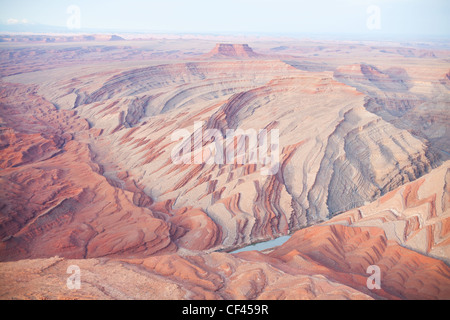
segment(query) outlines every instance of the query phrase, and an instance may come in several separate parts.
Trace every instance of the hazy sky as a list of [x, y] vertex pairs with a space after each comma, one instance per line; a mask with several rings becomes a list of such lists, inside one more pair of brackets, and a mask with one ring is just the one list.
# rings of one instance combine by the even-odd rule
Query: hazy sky
[[[96, 28], [129, 31], [198, 32], [210, 33], [219, 32], [244, 33], [248, 32], [271, 33], [356, 33], [360, 34], [371, 33], [378, 33], [396, 35], [429, 35], [450, 36], [450, 0], [444, 0], [282, 0], [166, 0], [162, 1], [146, 0], [129, 0], [123, 1], [105, 0], [0, 0], [0, 23], [5, 24], [23, 24], [31, 23], [58, 26], [66, 26], [70, 15], [66, 10], [71, 4], [80, 8], [80, 30]], [[367, 11], [372, 4], [379, 8], [378, 27], [369, 30], [367, 22], [376, 11]]]

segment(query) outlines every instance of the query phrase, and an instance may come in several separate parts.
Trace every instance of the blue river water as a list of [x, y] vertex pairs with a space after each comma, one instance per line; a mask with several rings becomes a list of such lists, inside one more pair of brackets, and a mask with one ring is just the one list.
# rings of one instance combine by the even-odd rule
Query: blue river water
[[269, 240], [267, 241], [254, 244], [241, 248], [231, 252], [229, 253], [236, 253], [246, 251], [250, 251], [254, 250], [261, 251], [282, 245], [284, 243], [292, 236], [289, 235], [285, 235], [287, 236], [282, 236], [275, 239]]

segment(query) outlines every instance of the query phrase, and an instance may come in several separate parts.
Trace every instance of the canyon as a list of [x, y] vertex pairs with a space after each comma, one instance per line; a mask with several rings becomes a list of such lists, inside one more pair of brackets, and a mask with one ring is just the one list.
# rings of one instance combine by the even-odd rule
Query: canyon
[[[266, 39], [249, 44], [219, 43], [203, 39], [137, 41], [96, 37], [52, 42], [0, 43], [0, 269], [0, 299], [450, 299], [450, 122], [449, 49], [436, 45], [431, 50], [411, 45], [288, 41], [280, 44]], [[216, 138], [195, 140], [195, 132], [214, 130], [224, 136], [229, 129], [237, 133], [230, 143], [243, 152], [242, 158], [223, 163], [209, 163]], [[280, 155], [275, 171], [268, 160], [250, 163], [249, 131], [278, 133], [278, 144], [270, 138], [269, 151]], [[172, 137], [180, 130], [190, 131], [189, 150], [197, 152], [204, 161], [174, 163], [172, 153], [179, 140]], [[68, 290], [65, 284], [69, 265], [78, 265], [82, 272], [82, 290]], [[285, 243], [262, 251], [232, 252], [242, 247], [288, 235]], [[368, 266], [377, 265], [381, 271], [381, 289], [371, 290], [366, 285]]]

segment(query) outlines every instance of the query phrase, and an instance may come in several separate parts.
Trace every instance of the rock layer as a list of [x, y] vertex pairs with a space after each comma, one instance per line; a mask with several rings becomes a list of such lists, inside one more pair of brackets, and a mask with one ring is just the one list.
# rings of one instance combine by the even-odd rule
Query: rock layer
[[[77, 117], [85, 118], [92, 128], [86, 138], [79, 134], [73, 143], [84, 143], [90, 154], [85, 160], [87, 167], [99, 166], [93, 173], [95, 181], [103, 176], [112, 193], [131, 193], [133, 207], [137, 199], [146, 203], [137, 211], [159, 221], [149, 230], [144, 228], [115, 249], [105, 247], [92, 256], [100, 256], [108, 250], [133, 254], [154, 253], [173, 243], [188, 250], [228, 249], [286, 234], [293, 230], [326, 220], [333, 215], [364, 204], [428, 172], [435, 164], [435, 158], [424, 141], [367, 110], [366, 96], [352, 87], [336, 81], [331, 72], [305, 72], [280, 61], [251, 61], [196, 62], [159, 65], [100, 76], [91, 74], [73, 79], [77, 84], [77, 91], [69, 90], [66, 79], [41, 84], [35, 93], [62, 108], [49, 110], [50, 117], [60, 117], [60, 113], [76, 112]], [[217, 130], [223, 135], [228, 129], [239, 130], [234, 143], [244, 149], [244, 160], [250, 156], [245, 141], [248, 132], [279, 130], [279, 141], [277, 148], [280, 163], [269, 163], [269, 168], [261, 157], [254, 163], [241, 164], [236, 160], [221, 164], [206, 164], [211, 144], [205, 140], [191, 146], [189, 150], [201, 148], [204, 163], [178, 164], [172, 161], [172, 151], [178, 143], [170, 138], [181, 128], [194, 135], [195, 123], [202, 123], [202, 131]], [[82, 230], [89, 229], [81, 243], [90, 242], [91, 237], [102, 239], [97, 234], [99, 227], [92, 228], [87, 216], [80, 221]], [[164, 233], [163, 240], [154, 250], [144, 243], [153, 239], [148, 232]], [[80, 196], [97, 199], [86, 195], [86, 189], [98, 193], [93, 186], [88, 188], [82, 183], [71, 183], [83, 191]], [[13, 90], [4, 104], [9, 109], [16, 108]], [[37, 149], [59, 151], [45, 143]], [[61, 158], [70, 156], [65, 144]], [[98, 241], [121, 241], [113, 236]], [[273, 174], [264, 176], [260, 172], [275, 169]], [[15, 232], [5, 232], [4, 238], [14, 237]], [[68, 246], [60, 254], [70, 253], [74, 250]], [[32, 252], [33, 257], [42, 257], [38, 250]], [[366, 72], [379, 73], [376, 69], [365, 68]], [[11, 238], [8, 243], [24, 243]], [[21, 164], [23, 160], [12, 160], [8, 162]], [[128, 215], [119, 204], [118, 211]], [[50, 160], [59, 163], [57, 155]]]
[[248, 44], [229, 44], [219, 43], [207, 54], [203, 56], [206, 58], [220, 59], [227, 58], [252, 58], [261, 57], [262, 55], [256, 53], [250, 48]]
[[[297, 232], [282, 246], [267, 254], [252, 251], [233, 255], [225, 253], [198, 254], [194, 256], [166, 255], [143, 259], [123, 260], [99, 259], [69, 260], [58, 258], [0, 263], [0, 298], [5, 299], [200, 299], [287, 299], [291, 300], [302, 299], [450, 299], [450, 268], [442, 262], [406, 249], [387, 239], [382, 229], [371, 227], [360, 228], [335, 225], [331, 226], [314, 226]], [[69, 290], [64, 285], [67, 276], [66, 269], [71, 265], [77, 265], [81, 271], [81, 290]], [[371, 265], [378, 265], [381, 271], [381, 289], [367, 289], [367, 267]], [[137, 285], [130, 286], [130, 281]]]
[[[57, 48], [52, 46], [7, 48], [0, 51], [1, 75], [15, 75], [2, 79], [0, 94], [0, 296], [4, 298], [105, 298], [272, 299], [449, 299], [449, 237], [448, 140], [448, 66], [441, 58], [449, 52], [388, 51], [354, 45], [359, 55], [372, 62], [349, 64], [348, 56], [335, 46], [298, 49], [288, 46], [281, 51], [308, 55], [309, 61], [290, 56], [289, 63], [254, 53], [248, 46], [217, 46], [209, 56], [170, 50], [162, 40], [157, 49], [118, 45]], [[266, 252], [224, 253], [238, 247], [298, 231], [282, 246]], [[83, 291], [68, 292], [64, 286], [67, 264], [78, 264], [85, 274]], [[374, 264], [381, 268], [382, 289], [367, 289], [367, 267]], [[260, 141], [266, 131], [268, 146], [257, 145], [257, 151], [247, 149], [253, 133]], [[378, 59], [379, 55], [412, 59], [388, 64]], [[236, 136], [215, 149], [229, 130], [235, 130]], [[180, 154], [173, 152], [180, 143], [180, 128], [185, 135]], [[233, 147], [243, 152], [235, 156], [225, 147]], [[226, 161], [211, 163], [222, 152]], [[203, 139], [196, 139], [199, 132], [211, 134]], [[184, 161], [174, 161], [173, 156], [181, 154]]]
[[436, 169], [432, 173], [392, 191], [370, 204], [347, 212], [330, 219], [329, 224], [339, 224], [355, 226], [378, 226], [384, 230], [388, 238], [404, 246], [422, 254], [435, 257], [450, 263], [450, 235], [448, 226], [450, 222], [450, 162], [448, 161]]

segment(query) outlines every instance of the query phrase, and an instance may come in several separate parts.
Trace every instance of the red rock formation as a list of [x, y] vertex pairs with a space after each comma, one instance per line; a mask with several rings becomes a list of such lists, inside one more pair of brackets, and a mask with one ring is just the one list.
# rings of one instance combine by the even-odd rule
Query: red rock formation
[[[285, 244], [266, 254], [254, 251], [235, 254], [220, 253], [200, 254], [184, 256], [174, 254], [150, 257], [143, 259], [101, 259], [67, 260], [59, 258], [0, 263], [0, 298], [5, 299], [19, 298], [34, 299], [40, 298], [55, 299], [81, 298], [86, 299], [122, 299], [126, 298], [165, 299], [332, 299], [450, 299], [450, 268], [442, 262], [406, 249], [387, 239], [382, 229], [370, 227], [360, 227], [332, 226], [314, 226], [297, 232]], [[80, 290], [67, 290], [60, 284], [65, 282], [67, 276], [66, 269], [69, 265], [78, 265], [82, 271], [82, 286]], [[381, 289], [368, 289], [367, 280], [371, 273], [366, 273], [369, 265], [377, 265], [381, 272]], [[27, 282], [20, 281], [26, 277]]]
[[180, 247], [192, 250], [204, 250], [212, 248], [221, 243], [222, 239], [220, 230], [216, 224], [202, 211], [197, 209], [195, 210], [184, 208], [179, 212], [178, 212], [169, 220], [176, 229], [173, 238], [177, 239], [176, 242]]
[[[3, 128], [1, 139], [3, 147], [0, 151], [2, 156], [1, 186], [0, 203], [1, 203], [0, 254], [1, 260], [58, 255], [81, 258], [122, 254], [149, 254], [161, 251], [175, 251], [176, 247], [170, 238], [170, 225], [155, 216], [147, 206], [151, 203], [141, 191], [135, 187], [125, 190], [113, 186], [102, 174], [102, 168], [93, 160], [94, 156], [88, 145], [79, 141], [96, 134], [96, 129], [90, 129], [86, 121], [75, 116], [73, 111], [57, 110], [53, 105], [18, 86], [11, 89], [2, 88], [2, 120], [5, 125], [14, 128]], [[17, 140], [18, 136], [24, 140]]]
[[403, 248], [393, 241], [388, 241], [382, 229], [376, 228], [360, 228], [335, 225], [331, 226], [315, 226], [297, 232], [282, 246], [271, 252], [269, 256], [279, 259], [288, 264], [302, 268], [308, 268], [308, 264], [318, 264], [317, 268], [310, 266], [312, 272], [318, 272], [319, 266], [326, 267], [319, 272], [337, 281], [362, 290], [366, 289], [367, 269], [368, 265], [378, 265], [381, 270], [381, 285], [382, 291], [376, 292], [381, 295], [386, 294], [408, 299], [428, 299], [439, 298], [448, 299], [450, 295], [450, 268], [444, 263]]
[[[89, 166], [98, 166], [100, 170], [94, 170], [92, 181], [105, 177], [105, 189], [132, 193], [132, 206], [140, 206], [140, 215], [150, 210], [164, 234], [164, 243], [174, 242], [189, 249], [231, 248], [285, 234], [291, 230], [327, 219], [330, 214], [351, 208], [370, 200], [428, 171], [432, 164], [427, 152], [428, 146], [414, 138], [407, 132], [386, 123], [363, 108], [364, 95], [353, 88], [333, 79], [331, 73], [303, 72], [281, 61], [258, 61], [251, 60], [180, 63], [152, 66], [115, 73], [91, 74], [73, 79], [80, 90], [74, 93], [66, 79], [41, 86], [38, 92], [62, 108], [51, 107], [46, 116], [34, 106], [29, 113], [39, 121], [61, 117], [86, 117], [92, 129], [71, 133], [71, 124], [62, 126], [51, 120], [48, 131], [59, 129], [74, 136], [77, 143], [88, 146], [90, 155], [83, 159]], [[281, 131], [278, 170], [275, 175], [262, 177], [263, 158], [257, 164], [243, 165], [236, 162], [221, 164], [175, 164], [171, 159], [171, 151], [175, 144], [170, 135], [180, 128], [188, 128], [198, 121], [205, 121], [204, 129], [219, 129], [222, 133], [229, 129], [251, 128]], [[55, 130], [54, 147], [46, 142], [38, 150], [62, 152], [60, 157], [51, 158], [51, 163], [57, 167], [59, 158], [78, 159], [63, 148], [55, 150], [63, 134]], [[136, 243], [145, 239], [140, 233], [130, 238], [126, 250], [129, 254], [153, 252], [149, 247]], [[172, 203], [167, 213], [153, 212], [153, 203]], [[72, 184], [83, 190], [82, 196], [96, 188], [84, 186], [87, 179]], [[190, 150], [200, 147], [203, 155], [209, 154], [208, 142], [203, 140], [199, 146], [191, 145]], [[240, 133], [233, 142], [234, 146], [245, 146], [245, 134]], [[223, 199], [233, 199], [236, 210], [229, 211]], [[11, 90], [8, 108], [17, 110]], [[356, 191], [352, 195], [340, 187], [343, 183]], [[32, 126], [37, 134], [44, 131], [35, 122]], [[75, 171], [66, 167], [67, 176], [75, 175]], [[186, 210], [190, 213], [182, 218], [176, 215]], [[195, 226], [204, 226], [203, 231], [193, 232]], [[39, 151], [33, 161], [43, 160]], [[50, 103], [34, 92], [35, 98]], [[381, 142], [384, 146], [382, 154], [377, 147]], [[320, 119], [321, 126], [309, 120]], [[19, 164], [23, 159], [7, 160]], [[76, 108], [76, 113], [65, 109]], [[196, 218], [188, 217], [194, 211]], [[16, 120], [20, 122], [20, 111]]]
[[[342, 298], [349, 299], [449, 299], [449, 268], [443, 261], [449, 260], [449, 166], [446, 162], [427, 176], [428, 171], [442, 163], [434, 153], [439, 149], [443, 160], [448, 152], [448, 73], [448, 66], [441, 67], [437, 58], [426, 72], [407, 66], [346, 65], [348, 61], [320, 62], [254, 60], [259, 56], [246, 45], [219, 45], [202, 61], [179, 63], [184, 54], [155, 52], [157, 59], [176, 57], [178, 62], [161, 65], [152, 61], [119, 63], [119, 59], [146, 59], [153, 54], [133, 47], [103, 46], [72, 47], [62, 50], [42, 46], [42, 52], [30, 47], [6, 49], [0, 52], [1, 75], [18, 74], [3, 80], [0, 90], [0, 269], [0, 298], [91, 298], [298, 299]], [[280, 130], [279, 145], [269, 144], [280, 152], [279, 170], [271, 176], [260, 175], [264, 162], [240, 164], [236, 159], [227, 164], [174, 163], [170, 156], [175, 143], [170, 136], [179, 128], [191, 129], [195, 122], [202, 122], [202, 129]], [[212, 251], [228, 250], [298, 230], [287, 243], [271, 251], [233, 254]], [[67, 263], [80, 265], [87, 273], [85, 291], [67, 292], [59, 283], [66, 278]], [[368, 265], [377, 264], [382, 270], [382, 289], [374, 292], [366, 287]], [[209, 141], [194, 141], [189, 150], [199, 147], [201, 155], [212, 156]], [[248, 137], [241, 131], [228, 146], [244, 147]], [[103, 66], [87, 65], [102, 58]], [[332, 52], [316, 48], [302, 52]], [[70, 67], [50, 72], [47, 68]], [[27, 73], [44, 67], [45, 72]]]
[[230, 44], [218, 43], [209, 53], [204, 55], [205, 58], [220, 59], [229, 58], [233, 58], [244, 59], [262, 57], [262, 55], [256, 53], [246, 44]]
[[412, 249], [425, 255], [429, 255], [450, 262], [450, 233], [448, 229], [448, 224], [450, 220], [450, 162], [448, 161], [430, 173], [415, 181], [404, 185], [388, 193], [374, 202], [334, 217], [326, 224], [342, 224], [356, 226], [378, 226], [385, 231], [388, 239], [395, 241], [404, 246]]

